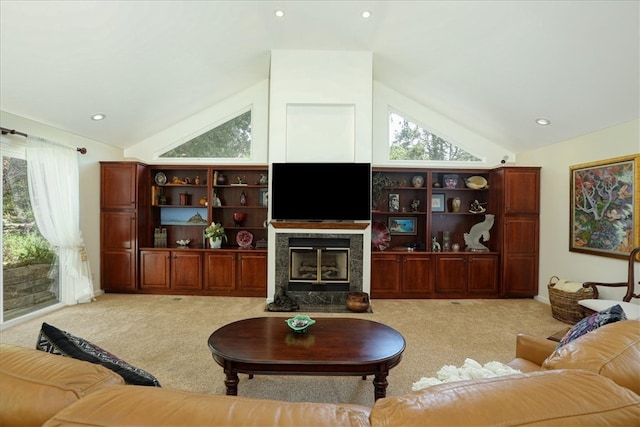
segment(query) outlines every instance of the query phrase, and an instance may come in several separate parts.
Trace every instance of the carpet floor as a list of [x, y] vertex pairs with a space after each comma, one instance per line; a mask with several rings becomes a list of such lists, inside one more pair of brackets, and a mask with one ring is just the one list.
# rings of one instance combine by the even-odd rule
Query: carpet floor
[[[130, 363], [155, 375], [164, 387], [214, 394], [225, 394], [224, 377], [221, 367], [214, 362], [207, 345], [207, 339], [214, 330], [228, 323], [245, 318], [264, 316], [290, 317], [290, 313], [267, 312], [264, 298], [104, 294], [91, 303], [66, 307], [0, 331], [0, 342], [34, 348], [41, 324], [45, 322], [90, 341]], [[320, 321], [324, 317], [363, 318], [387, 324], [402, 333], [406, 341], [406, 348], [401, 363], [391, 370], [388, 379], [387, 396], [401, 395], [411, 391], [412, 384], [422, 377], [432, 377], [445, 364], [461, 366], [468, 357], [482, 364], [492, 361], [506, 362], [514, 358], [516, 334], [521, 332], [546, 337], [568, 326], [552, 317], [550, 306], [531, 299], [449, 300], [381, 300], [372, 300], [370, 313], [305, 313]], [[372, 377], [363, 380], [359, 377], [257, 376], [250, 380], [247, 375], [240, 375], [238, 395], [278, 400], [360, 404], [370, 406], [374, 403]]]

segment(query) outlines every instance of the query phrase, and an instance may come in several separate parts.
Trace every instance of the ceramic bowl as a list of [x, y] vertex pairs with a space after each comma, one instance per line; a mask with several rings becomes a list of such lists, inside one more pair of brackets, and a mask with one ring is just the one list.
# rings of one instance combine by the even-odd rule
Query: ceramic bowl
[[183, 239], [181, 240], [177, 240], [176, 243], [180, 246], [188, 246], [191, 240], [189, 239]]
[[475, 189], [477, 190], [486, 188], [488, 183], [486, 179], [484, 177], [480, 176], [470, 176], [466, 181], [466, 185], [468, 188]]
[[311, 319], [308, 315], [297, 315], [292, 318], [286, 319], [286, 322], [291, 329], [295, 332], [302, 333], [306, 331], [306, 329], [315, 323], [315, 320]]

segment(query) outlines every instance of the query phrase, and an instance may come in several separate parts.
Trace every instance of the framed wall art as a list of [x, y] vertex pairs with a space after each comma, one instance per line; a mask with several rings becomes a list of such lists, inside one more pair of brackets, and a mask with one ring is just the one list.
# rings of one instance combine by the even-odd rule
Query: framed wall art
[[431, 205], [431, 211], [434, 212], [444, 212], [445, 210], [445, 195], [441, 193], [434, 193], [432, 194]]
[[390, 217], [388, 221], [388, 228], [391, 235], [417, 235], [417, 217]]
[[634, 247], [640, 246], [640, 218], [639, 207], [640, 189], [638, 184], [640, 180], [640, 155], [632, 155], [570, 166], [570, 251], [610, 257], [627, 258]]

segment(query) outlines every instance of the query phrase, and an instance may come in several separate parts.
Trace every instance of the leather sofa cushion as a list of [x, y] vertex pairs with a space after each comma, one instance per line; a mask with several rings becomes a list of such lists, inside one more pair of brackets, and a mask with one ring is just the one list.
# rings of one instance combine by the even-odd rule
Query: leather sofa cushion
[[605, 325], [586, 334], [554, 351], [544, 362], [542, 366], [543, 369], [583, 369], [600, 374], [613, 380], [620, 385], [640, 394], [640, 377], [639, 372], [640, 350], [640, 321], [632, 320], [626, 320]]
[[604, 377], [587, 371], [577, 370], [557, 370], [553, 371], [540, 371], [479, 380], [471, 380], [441, 384], [401, 396], [379, 399], [373, 407], [370, 417], [372, 427], [393, 426], [450, 426], [475, 425], [526, 426], [611, 425], [636, 425], [640, 416], [640, 396]]
[[48, 419], [63, 408], [91, 393], [104, 388], [124, 384], [122, 377], [99, 365], [45, 353], [37, 350], [8, 344], [0, 344], [0, 426], [30, 426], [41, 425]]
[[207, 395], [166, 388], [156, 388], [129, 385], [113, 387], [96, 392], [65, 408], [43, 425], [47, 427], [62, 426], [104, 426], [127, 425], [139, 427], [146, 426], [251, 426], [368, 426], [369, 408], [363, 406], [315, 403], [293, 403], [220, 395]]

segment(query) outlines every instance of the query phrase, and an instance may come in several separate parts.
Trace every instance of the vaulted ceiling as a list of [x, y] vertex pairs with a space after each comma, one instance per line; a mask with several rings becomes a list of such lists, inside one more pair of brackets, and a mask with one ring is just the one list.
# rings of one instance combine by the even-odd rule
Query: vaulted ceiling
[[[271, 49], [333, 50], [361, 50], [373, 52], [373, 79], [516, 153], [575, 137], [640, 117], [640, 2], [632, 1], [189, 1], [0, 1], [0, 110], [115, 146], [129, 147], [268, 77]], [[537, 117], [547, 117], [552, 123], [544, 127], [534, 124]], [[107, 119], [97, 122], [89, 119], [93, 113], [106, 113]], [[284, 11], [284, 18], [273, 16], [276, 9]], [[360, 16], [364, 10], [372, 12], [368, 20]]]

